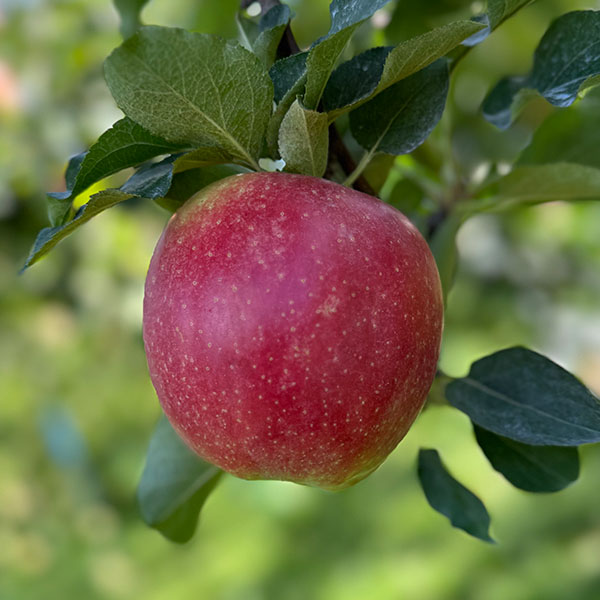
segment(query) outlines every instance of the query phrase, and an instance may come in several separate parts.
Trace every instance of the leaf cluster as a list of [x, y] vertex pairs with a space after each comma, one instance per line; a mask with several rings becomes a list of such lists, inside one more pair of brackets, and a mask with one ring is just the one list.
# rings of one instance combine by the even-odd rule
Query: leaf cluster
[[[529, 74], [503, 78], [492, 88], [482, 106], [482, 117], [501, 129], [510, 127], [526, 104], [537, 96], [555, 107], [507, 173], [491, 167], [483, 180], [456, 179], [444, 188], [440, 175], [447, 165], [432, 164], [423, 145], [446, 113], [451, 78], [469, 52], [533, 0], [488, 0], [486, 11], [396, 39], [405, 4], [386, 0], [332, 0], [328, 32], [301, 51], [291, 35], [292, 10], [281, 2], [261, 2], [264, 12], [257, 20], [241, 10], [238, 18], [239, 42], [176, 28], [141, 25], [140, 12], [146, 0], [115, 0], [126, 40], [107, 57], [104, 68], [107, 85], [124, 116], [87, 151], [68, 161], [65, 192], [47, 194], [50, 226], [40, 231], [24, 267], [29, 267], [82, 224], [108, 208], [132, 198], [146, 198], [173, 212], [191, 196], [209, 183], [232, 174], [283, 163], [285, 171], [328, 178], [374, 192], [409, 215], [425, 233], [438, 263], [445, 295], [451, 288], [457, 261], [455, 236], [466, 219], [485, 211], [502, 211], [542, 202], [600, 199], [599, 100], [593, 88], [600, 78], [600, 11], [574, 11], [555, 20], [537, 45]], [[543, 356], [521, 347], [497, 352], [474, 363], [468, 376], [454, 380], [442, 376], [442, 397], [472, 419], [475, 438], [493, 468], [515, 486], [529, 492], [556, 492], [578, 479], [578, 445], [600, 442], [600, 406], [597, 399], [574, 377]], [[222, 473], [193, 456], [163, 419], [152, 439], [138, 494], [143, 519], [174, 541], [187, 541], [193, 533], [201, 507]], [[481, 501], [449, 474], [436, 450], [422, 449], [418, 459], [418, 475], [428, 501], [456, 526], [488, 542], [490, 517]], [[389, 43], [348, 56], [358, 30], [369, 26], [376, 11], [391, 17], [385, 39]], [[131, 176], [120, 187], [101, 190], [80, 207], [77, 199], [92, 186], [127, 168]]]

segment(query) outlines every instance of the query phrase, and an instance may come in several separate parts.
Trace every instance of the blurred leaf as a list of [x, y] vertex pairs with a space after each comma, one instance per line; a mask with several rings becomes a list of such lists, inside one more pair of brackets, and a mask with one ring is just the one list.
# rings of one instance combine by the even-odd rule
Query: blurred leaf
[[142, 26], [142, 23], [140, 19], [140, 14], [144, 6], [150, 0], [113, 0], [116, 8], [120, 15], [121, 19], [121, 23], [120, 30], [123, 37], [125, 39], [133, 35], [138, 28]]
[[468, 376], [451, 382], [446, 388], [447, 398], [452, 405], [467, 414], [476, 425], [500, 435], [522, 443], [543, 446], [573, 446], [600, 441], [600, 401], [571, 374], [544, 356], [524, 348], [516, 347], [497, 352], [473, 363]]
[[536, 131], [530, 144], [522, 152], [517, 162], [518, 165], [539, 165], [549, 163], [563, 162], [580, 164], [600, 169], [600, 102], [589, 104], [586, 99], [575, 107], [561, 110], [549, 116]]
[[373, 157], [363, 172], [363, 175], [377, 196], [380, 192], [385, 183], [394, 164], [395, 158], [393, 155], [383, 154], [378, 154]]
[[167, 157], [164, 161], [143, 166], [118, 189], [107, 189], [92, 195], [87, 203], [80, 207], [72, 218], [64, 224], [60, 226], [45, 228], [40, 231], [38, 235], [22, 270], [23, 271], [36, 262], [59, 242], [79, 227], [101, 212], [133, 197], [143, 197], [153, 199], [166, 195], [171, 185], [172, 178], [174, 157]]
[[523, 205], [529, 205], [560, 200], [565, 201], [596, 200], [600, 199], [600, 169], [583, 165], [564, 163], [527, 166], [519, 166], [509, 173], [480, 191], [482, 195], [490, 193], [491, 197], [480, 201], [479, 206], [473, 204], [475, 210], [499, 211]]
[[405, 214], [408, 215], [419, 208], [424, 197], [424, 191], [417, 183], [412, 180], [405, 177], [395, 184], [387, 200], [387, 202]]
[[531, 3], [535, 0], [488, 0], [487, 13], [489, 17], [490, 25], [492, 30], [509, 18], [522, 8]]
[[183, 149], [180, 145], [170, 143], [161, 138], [151, 134], [127, 117], [118, 121], [108, 130], [101, 135], [97, 142], [92, 145], [89, 151], [73, 157], [69, 162], [65, 175], [67, 191], [48, 194], [48, 209], [51, 225], [56, 226], [61, 225], [72, 216], [70, 212], [72, 203], [75, 197], [94, 184], [108, 176], [122, 170], [142, 163], [158, 155], [171, 153]]
[[440, 60], [389, 88], [367, 103], [350, 113], [350, 129], [356, 140], [365, 148], [370, 150], [374, 149], [396, 155], [408, 153], [424, 142], [441, 117], [444, 109], [449, 85], [447, 64], [445, 60]]
[[328, 80], [344, 48], [360, 24], [370, 17], [391, 0], [333, 0], [330, 5], [331, 21], [331, 26], [327, 36], [316, 42], [309, 52], [306, 64], [306, 70], [307, 78], [305, 95], [303, 100], [305, 107], [312, 110], [317, 108]]
[[465, 218], [456, 212], [444, 218], [441, 225], [437, 228], [429, 241], [431, 251], [435, 259], [441, 280], [444, 303], [445, 305], [449, 293], [453, 285], [458, 265], [458, 250], [456, 242], [456, 238], [458, 231], [464, 222]]
[[447, 517], [453, 526], [460, 529], [473, 536], [487, 542], [494, 542], [489, 534], [490, 516], [481, 500], [455, 479], [446, 469], [441, 460], [438, 452], [433, 449], [420, 449], [418, 459], [418, 476], [425, 495], [432, 508]]
[[516, 487], [526, 491], [539, 493], [560, 491], [578, 479], [579, 473], [579, 462], [578, 449], [573, 447], [535, 446], [521, 443], [498, 435], [474, 425], [474, 430], [477, 442], [495, 470], [504, 475], [508, 481]]
[[547, 30], [535, 51], [532, 71], [527, 76], [507, 78], [500, 81], [492, 90], [484, 102], [483, 111], [485, 118], [501, 129], [507, 128], [522, 105], [534, 91], [538, 93], [554, 106], [565, 107], [572, 104], [580, 92], [596, 82], [595, 78], [600, 74], [600, 46], [597, 41], [600, 36], [600, 11], [573, 11], [555, 20]]
[[268, 68], [273, 64], [276, 56], [278, 46], [291, 17], [291, 11], [287, 5], [274, 5], [268, 12], [264, 14], [260, 21], [260, 32], [253, 45], [253, 52], [260, 58], [264, 65]]
[[411, 0], [398, 0], [393, 10], [390, 21], [385, 30], [385, 38], [390, 43], [395, 44], [420, 34], [425, 33], [441, 23], [460, 17], [470, 17], [472, 13], [472, 0], [428, 0], [427, 3], [415, 2]]
[[108, 85], [119, 107], [129, 116], [153, 133], [173, 142], [195, 146], [217, 146], [228, 154], [231, 162], [240, 162], [258, 170], [257, 159], [261, 150], [264, 132], [271, 112], [273, 93], [272, 83], [258, 58], [238, 45], [214, 36], [192, 33], [179, 29], [152, 26], [143, 28], [113, 52], [105, 61], [105, 74]]
[[170, 540], [179, 543], [186, 543], [193, 535], [197, 525], [200, 510], [222, 474], [219, 468], [203, 461], [191, 450], [185, 444], [173, 429], [166, 418], [162, 416], [154, 432], [149, 445], [146, 462], [138, 488], [137, 495], [140, 511], [145, 522], [159, 531]]
[[[341, 74], [333, 73], [331, 87], [326, 93], [328, 114], [330, 122], [339, 116], [359, 106], [391, 86], [426, 67], [458, 45], [466, 38], [480, 30], [483, 25], [470, 21], [458, 21], [435, 29], [429, 32], [403, 42], [392, 50], [382, 49], [369, 50], [345, 63], [340, 66]], [[363, 83], [366, 72], [373, 71], [367, 77], [371, 84], [381, 74], [377, 84], [368, 91]], [[346, 102], [341, 107], [336, 103], [340, 101]]]
[[328, 153], [328, 123], [326, 114], [305, 109], [297, 99], [286, 114], [281, 124], [279, 135], [279, 151], [286, 164], [286, 171], [321, 177], [324, 173], [327, 165]]

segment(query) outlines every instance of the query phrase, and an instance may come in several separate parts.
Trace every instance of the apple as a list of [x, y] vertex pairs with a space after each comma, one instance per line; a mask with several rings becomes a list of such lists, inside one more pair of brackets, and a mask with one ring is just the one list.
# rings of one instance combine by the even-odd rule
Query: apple
[[186, 443], [202, 458], [239, 477], [250, 479], [280, 479], [336, 491], [357, 483], [377, 468], [405, 435], [421, 409], [435, 374], [443, 323], [443, 302], [436, 264], [423, 237], [403, 214], [378, 199], [326, 180], [300, 175], [273, 173], [255, 173], [231, 176], [204, 188], [185, 203], [170, 220], [155, 249], [146, 280], [144, 306], [144, 340], [151, 378], [166, 416]]

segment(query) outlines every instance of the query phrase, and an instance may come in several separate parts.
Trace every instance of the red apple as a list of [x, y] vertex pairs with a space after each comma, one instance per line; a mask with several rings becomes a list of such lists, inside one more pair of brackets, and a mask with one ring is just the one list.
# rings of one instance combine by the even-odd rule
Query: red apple
[[185, 442], [206, 460], [241, 478], [287, 480], [334, 490], [353, 485], [376, 469], [405, 435], [423, 404], [435, 374], [442, 330], [443, 304], [437, 268], [425, 240], [403, 214], [378, 199], [328, 181], [306, 176], [275, 173], [257, 173], [228, 177], [198, 192], [173, 216], [155, 248], [146, 282], [144, 308], [144, 339], [151, 377], [165, 413]]

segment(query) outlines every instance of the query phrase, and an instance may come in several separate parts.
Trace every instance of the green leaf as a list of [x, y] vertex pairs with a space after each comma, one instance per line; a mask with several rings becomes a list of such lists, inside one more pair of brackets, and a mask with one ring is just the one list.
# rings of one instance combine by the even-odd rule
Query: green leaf
[[118, 189], [107, 189], [93, 195], [86, 204], [80, 207], [71, 219], [62, 225], [42, 229], [38, 235], [21, 272], [36, 262], [53, 248], [56, 244], [82, 225], [105, 210], [134, 197], [141, 197], [156, 199], [166, 195], [171, 186], [172, 178], [174, 157], [167, 157], [164, 161], [143, 166]]
[[276, 61], [269, 71], [274, 87], [274, 101], [278, 104], [288, 95], [292, 89], [296, 87], [299, 81], [303, 80], [306, 72], [306, 63], [308, 52], [301, 52]]
[[[481, 24], [466, 20], [453, 22], [403, 42], [388, 52], [378, 49], [368, 51], [341, 65], [342, 73], [334, 72], [324, 97], [324, 101], [330, 122], [346, 112], [356, 108], [401, 80], [423, 69], [450, 51], [468, 37], [485, 27]], [[370, 73], [366, 80], [372, 84], [376, 80], [376, 84], [369, 89], [363, 83], [366, 71]], [[342, 106], [339, 102], [346, 102]]]
[[315, 43], [309, 52], [306, 64], [306, 90], [303, 102], [305, 107], [309, 109], [316, 109], [318, 106], [328, 80], [344, 48], [360, 24], [370, 17], [379, 9], [385, 5], [391, 0], [333, 0], [330, 5], [331, 26], [327, 35]]
[[140, 14], [144, 6], [150, 0], [113, 0], [116, 8], [120, 15], [121, 19], [121, 23], [120, 30], [123, 38], [127, 38], [134, 34], [137, 29], [142, 25], [140, 18]]
[[532, 3], [535, 0], [488, 0], [487, 13], [489, 18], [490, 26], [492, 30], [496, 28], [506, 20], [512, 16], [522, 8]]
[[44, 255], [50, 251], [59, 241], [63, 239], [78, 227], [92, 218], [101, 212], [119, 203], [134, 197], [134, 195], [125, 193], [118, 190], [105, 190], [91, 196], [89, 201], [78, 210], [73, 218], [64, 225], [42, 229], [38, 235], [22, 270], [23, 271], [39, 260]]
[[429, 242], [431, 251], [436, 261], [441, 282], [444, 301], [445, 305], [449, 293], [452, 288], [458, 266], [458, 250], [456, 242], [456, 238], [458, 231], [464, 222], [466, 218], [458, 213], [453, 213], [443, 219], [442, 223], [437, 229]]
[[424, 142], [443, 114], [449, 85], [447, 64], [445, 60], [439, 60], [411, 76], [399, 82], [367, 103], [350, 113], [350, 129], [356, 140], [365, 148], [370, 150], [374, 149], [396, 155], [408, 153]]
[[215, 146], [226, 152], [232, 162], [239, 162], [258, 170], [257, 161], [262, 148], [263, 138], [272, 107], [273, 85], [259, 59], [236, 43], [228, 42], [216, 36], [192, 33], [179, 29], [152, 26], [143, 28], [113, 52], [105, 61], [105, 74], [108, 85], [119, 107], [131, 118], [152, 132], [172, 142], [194, 146]]
[[497, 352], [475, 362], [472, 366], [468, 376], [451, 382], [446, 388], [447, 399], [454, 406], [468, 415], [475, 424], [497, 434], [525, 444], [544, 446], [573, 446], [600, 441], [600, 401], [571, 374], [547, 358], [528, 349], [516, 347]]
[[321, 177], [324, 173], [327, 165], [328, 151], [328, 122], [326, 114], [305, 109], [297, 99], [286, 114], [281, 124], [279, 135], [279, 149], [281, 156], [286, 161], [286, 171]]
[[230, 157], [221, 149], [217, 147], [202, 147], [181, 155], [174, 161], [174, 172], [176, 173], [191, 169], [195, 169], [212, 165], [225, 164]]
[[418, 476], [425, 495], [432, 508], [447, 517], [453, 526], [460, 529], [473, 536], [487, 542], [495, 541], [489, 536], [490, 517], [482, 501], [454, 478], [446, 469], [441, 460], [438, 452], [433, 449], [420, 449], [418, 459]]
[[508, 128], [520, 108], [533, 93], [538, 93], [554, 106], [563, 107], [571, 105], [576, 99], [579, 93], [591, 85], [597, 83], [596, 79], [600, 72], [600, 11], [589, 10], [567, 13], [553, 22], [542, 38], [535, 52], [533, 68], [527, 76], [506, 78], [499, 82], [484, 101], [483, 112], [486, 119], [501, 129]]
[[522, 152], [517, 162], [518, 165], [540, 165], [548, 163], [564, 162], [590, 166], [600, 169], [600, 154], [598, 150], [600, 146], [600, 96], [590, 93], [584, 100], [573, 107], [558, 111], [548, 117], [536, 131], [530, 144]]
[[116, 123], [108, 130], [102, 134], [96, 143], [92, 145], [88, 152], [77, 155], [70, 160], [65, 176], [67, 192], [48, 193], [48, 209], [51, 225], [57, 227], [74, 215], [70, 214], [72, 203], [75, 197], [97, 182], [119, 171], [142, 163], [159, 155], [180, 151], [183, 146], [171, 143], [146, 131], [139, 125], [128, 118], [124, 118]]
[[579, 460], [578, 449], [573, 447], [535, 446], [521, 443], [492, 433], [475, 425], [474, 430], [477, 442], [495, 470], [505, 476], [508, 481], [516, 487], [526, 491], [540, 493], [560, 491], [578, 479], [579, 473]]
[[600, 169], [582, 165], [566, 163], [551, 164], [527, 166], [519, 166], [509, 173], [481, 190], [479, 194], [492, 196], [472, 205], [476, 211], [500, 211], [524, 205], [530, 205], [561, 200], [565, 201], [600, 200]]
[[170, 425], [167, 419], [163, 416], [157, 426], [149, 445], [145, 467], [137, 491], [138, 502], [143, 519], [149, 525], [159, 531], [172, 542], [183, 543], [189, 541], [195, 532], [201, 508], [223, 473], [219, 468], [203, 461], [191, 450], [187, 447]]
[[273, 63], [277, 53], [277, 49], [280, 42], [291, 17], [291, 11], [287, 5], [274, 5], [268, 12], [264, 14], [260, 21], [260, 32], [253, 45], [253, 51], [268, 69]]

